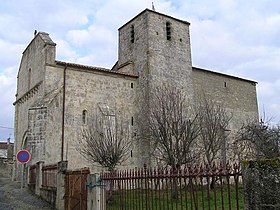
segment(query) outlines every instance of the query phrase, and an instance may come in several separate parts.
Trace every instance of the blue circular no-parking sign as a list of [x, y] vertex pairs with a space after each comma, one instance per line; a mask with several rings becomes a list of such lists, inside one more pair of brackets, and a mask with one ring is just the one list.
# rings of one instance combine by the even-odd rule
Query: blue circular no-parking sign
[[31, 157], [30, 153], [26, 150], [20, 150], [19, 152], [18, 150], [16, 157], [19, 162], [23, 164], [27, 163], [27, 161], [28, 163]]

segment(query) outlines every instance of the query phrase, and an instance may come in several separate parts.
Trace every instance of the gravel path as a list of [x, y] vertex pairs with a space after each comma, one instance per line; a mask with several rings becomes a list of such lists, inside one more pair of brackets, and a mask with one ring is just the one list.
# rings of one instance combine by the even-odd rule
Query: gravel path
[[10, 178], [4, 177], [4, 176], [0, 174], [0, 210], [52, 210], [55, 208], [52, 208], [50, 204], [45, 201], [41, 199], [37, 196], [32, 194], [31, 193], [28, 189], [29, 188], [23, 188], [22, 195], [20, 192], [20, 182], [14, 182], [10, 181]]

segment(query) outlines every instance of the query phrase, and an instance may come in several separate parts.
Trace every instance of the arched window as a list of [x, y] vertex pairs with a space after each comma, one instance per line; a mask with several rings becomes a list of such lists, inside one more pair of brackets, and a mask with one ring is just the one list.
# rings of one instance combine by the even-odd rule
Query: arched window
[[167, 40], [171, 40], [171, 23], [170, 22], [166, 22], [166, 36]]
[[85, 110], [83, 110], [82, 115], [82, 121], [84, 125], [87, 124], [87, 111]]

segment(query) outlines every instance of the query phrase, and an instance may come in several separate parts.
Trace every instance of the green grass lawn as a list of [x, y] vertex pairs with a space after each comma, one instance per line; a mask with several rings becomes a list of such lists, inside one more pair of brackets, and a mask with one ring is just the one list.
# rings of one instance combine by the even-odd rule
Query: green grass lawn
[[232, 209], [234, 210], [237, 209], [237, 200], [239, 209], [244, 209], [244, 204], [243, 189], [239, 188], [238, 191], [238, 199], [236, 199], [236, 192], [234, 187], [232, 185], [229, 189], [230, 197], [230, 201], [228, 198], [228, 190], [227, 186], [223, 186], [222, 191], [220, 186], [216, 186], [216, 194], [213, 189], [209, 191], [209, 197], [207, 188], [203, 188], [203, 190], [200, 188], [192, 192], [184, 189], [178, 190], [178, 194], [177, 199], [171, 199], [171, 190], [157, 190], [147, 189], [149, 190], [138, 189], [122, 191], [114, 191], [112, 200], [107, 203], [107, 209], [125, 209], [129, 210], [138, 209], [160, 209], [158, 210], [186, 209], [190, 210], [195, 209], [209, 209], [213, 210]]

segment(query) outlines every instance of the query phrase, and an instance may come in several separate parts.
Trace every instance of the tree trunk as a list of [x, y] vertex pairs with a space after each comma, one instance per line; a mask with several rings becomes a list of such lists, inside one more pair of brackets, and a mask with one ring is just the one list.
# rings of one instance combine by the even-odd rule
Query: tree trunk
[[171, 186], [172, 190], [171, 195], [172, 199], [177, 200], [178, 198], [178, 178], [177, 174], [178, 176], [179, 167], [177, 166], [173, 166], [172, 175], [173, 175], [173, 179], [171, 181]]

